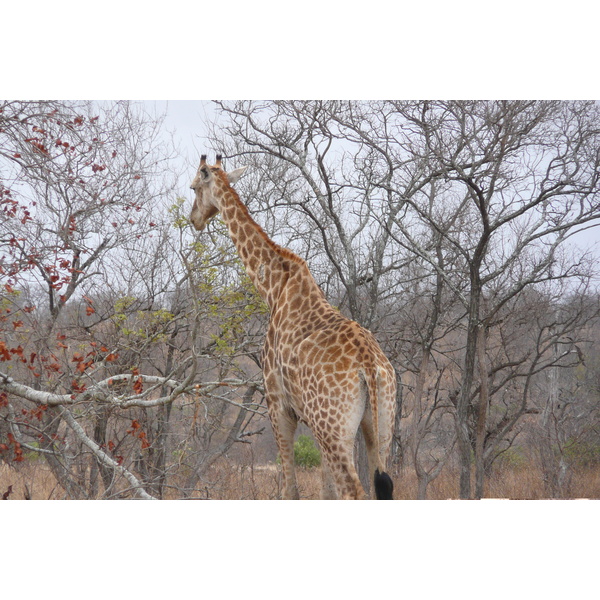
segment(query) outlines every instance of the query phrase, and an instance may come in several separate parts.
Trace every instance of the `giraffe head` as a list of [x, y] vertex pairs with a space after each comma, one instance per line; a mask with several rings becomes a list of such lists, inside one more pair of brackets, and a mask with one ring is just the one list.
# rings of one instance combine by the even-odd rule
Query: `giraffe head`
[[206, 155], [202, 155], [200, 165], [191, 186], [195, 193], [195, 197], [190, 219], [194, 227], [198, 230], [202, 230], [210, 219], [216, 215], [221, 209], [221, 200], [224, 192], [239, 179], [247, 167], [242, 167], [228, 173], [223, 170], [221, 164], [222, 155], [217, 155], [217, 163], [213, 166], [206, 164]]

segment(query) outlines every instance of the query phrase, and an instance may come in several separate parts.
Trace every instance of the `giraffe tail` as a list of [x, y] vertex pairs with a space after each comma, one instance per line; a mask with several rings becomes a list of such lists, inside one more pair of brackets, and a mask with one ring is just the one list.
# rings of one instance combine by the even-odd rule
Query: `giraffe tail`
[[379, 469], [375, 469], [374, 483], [376, 498], [378, 500], [393, 500], [393, 483], [389, 475], [385, 472], [380, 472]]
[[[379, 443], [380, 439], [379, 432], [379, 414], [378, 405], [380, 386], [380, 375], [377, 366], [370, 374], [365, 377], [368, 389], [369, 401], [371, 406], [373, 429], [373, 437], [377, 450], [377, 455], [379, 458]], [[375, 492], [375, 496], [377, 500], [393, 500], [393, 483], [391, 477], [384, 471], [381, 457], [377, 461], [378, 464], [375, 470], [373, 483]]]

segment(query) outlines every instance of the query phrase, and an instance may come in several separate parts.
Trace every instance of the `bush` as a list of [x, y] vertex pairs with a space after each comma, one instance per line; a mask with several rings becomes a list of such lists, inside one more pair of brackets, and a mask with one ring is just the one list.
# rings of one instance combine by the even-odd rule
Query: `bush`
[[[306, 435], [300, 435], [294, 445], [294, 461], [297, 466], [305, 468], [313, 468], [321, 465], [321, 456], [319, 450], [312, 439]], [[281, 464], [281, 459], [278, 454], [276, 461], [277, 464]]]
[[570, 439], [566, 444], [564, 448], [564, 455], [571, 464], [578, 467], [586, 467], [597, 466], [600, 462], [600, 445], [596, 443], [592, 443], [585, 441]]
[[497, 467], [505, 469], [520, 470], [526, 468], [528, 464], [528, 459], [522, 447], [518, 446], [513, 446], [508, 448], [498, 455], [495, 461]]
[[300, 435], [294, 445], [294, 454], [295, 464], [301, 467], [310, 468], [320, 466], [321, 462], [321, 455], [313, 440], [308, 436], [304, 435]]

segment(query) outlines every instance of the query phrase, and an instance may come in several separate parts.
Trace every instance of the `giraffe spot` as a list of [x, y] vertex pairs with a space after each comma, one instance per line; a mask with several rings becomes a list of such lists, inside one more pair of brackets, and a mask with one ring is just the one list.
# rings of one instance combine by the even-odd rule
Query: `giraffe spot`
[[342, 353], [342, 349], [338, 347], [335, 347], [330, 353], [330, 354], [329, 358], [333, 361], [335, 361], [341, 357]]
[[297, 296], [291, 301], [290, 305], [290, 309], [295, 311], [299, 310], [302, 304], [302, 299], [298, 296]]
[[331, 363], [325, 363], [323, 366], [323, 372], [327, 375], [333, 374], [334, 372], [334, 365]]
[[345, 371], [349, 369], [350, 365], [350, 359], [346, 356], [344, 356], [340, 358], [340, 359], [337, 363], [337, 369], [341, 371]]

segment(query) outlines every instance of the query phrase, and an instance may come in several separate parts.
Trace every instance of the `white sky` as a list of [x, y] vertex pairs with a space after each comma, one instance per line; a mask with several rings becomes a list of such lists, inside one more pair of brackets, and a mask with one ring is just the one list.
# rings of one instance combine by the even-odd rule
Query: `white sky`
[[[200, 155], [207, 152], [208, 146], [205, 141], [206, 123], [209, 119], [215, 119], [216, 112], [208, 100], [162, 100], [158, 101], [144, 101], [150, 110], [155, 110], [159, 113], [166, 112], [164, 125], [166, 130], [173, 133], [176, 143], [180, 146], [182, 161], [189, 172], [191, 178], [197, 166]], [[600, 228], [594, 228], [583, 231], [571, 239], [582, 250], [593, 250], [600, 254]], [[178, 194], [191, 200], [185, 175]]]
[[171, 100], [167, 101], [153, 101], [158, 111], [166, 111], [165, 125], [168, 130], [173, 129], [176, 133], [176, 139], [182, 144], [182, 148], [187, 152], [189, 158], [193, 159], [206, 151], [202, 143], [206, 132], [205, 125], [208, 119], [214, 118], [214, 111], [209, 101], [203, 100]]

